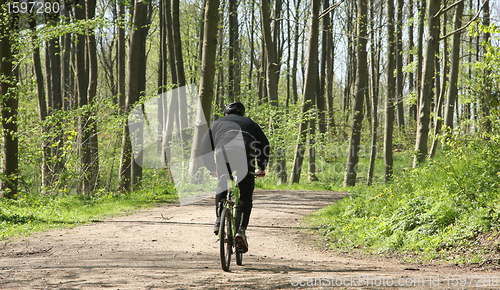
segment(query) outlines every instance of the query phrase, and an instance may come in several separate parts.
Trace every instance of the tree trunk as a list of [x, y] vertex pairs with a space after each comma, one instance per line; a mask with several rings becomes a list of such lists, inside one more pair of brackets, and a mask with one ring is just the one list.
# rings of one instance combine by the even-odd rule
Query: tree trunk
[[[292, 64], [292, 69], [291, 73], [292, 81], [292, 89], [293, 103], [296, 104], [298, 100], [298, 95], [297, 72], [298, 63], [299, 41], [300, 36], [299, 31], [299, 25], [295, 25], [294, 36], [294, 50], [293, 48], [294, 54]], [[301, 0], [296, 0], [295, 17], [295, 21], [298, 22], [300, 21], [300, 6]]]
[[[317, 181], [316, 172], [316, 152], [315, 148], [316, 128], [316, 120], [318, 117], [318, 112], [316, 111], [312, 117], [309, 122], [309, 155], [308, 172], [309, 172], [308, 176], [308, 180], [311, 182]], [[317, 104], [316, 100], [317, 100], [320, 89], [319, 88], [320, 84], [317, 80], [316, 85], [317, 87], [315, 96], [311, 100], [311, 105], [313, 109], [317, 109]], [[316, 74], [316, 78], [319, 79], [319, 73], [316, 66], [316, 70], [314, 73]]]
[[222, 69], [223, 65], [224, 31], [224, 14], [223, 12], [225, 8], [225, 1], [223, 1], [221, 7], [219, 14], [219, 22], [218, 43], [218, 47], [216, 68], [217, 72], [217, 81], [215, 95], [215, 103], [217, 108], [219, 112], [213, 114], [213, 121], [217, 120], [221, 115], [220, 112], [224, 105], [225, 85], [225, 80], [224, 69]]
[[[44, 123], [46, 119], [47, 115], [47, 107], [44, 84], [44, 81], [40, 56], [40, 50], [38, 46], [35, 46], [33, 53], [33, 64], [36, 78], [37, 82], [37, 94], [39, 113], [39, 119], [42, 124], [41, 129], [42, 136], [48, 133], [48, 128]], [[52, 184], [52, 178], [51, 171], [49, 167], [49, 160], [51, 156], [51, 151], [46, 138], [42, 138], [42, 184], [42, 193], [48, 187]], [[34, 33], [32, 37], [33, 44], [37, 42], [35, 30], [36, 30], [36, 22], [35, 18], [31, 18], [29, 24], [31, 29]]]
[[[186, 84], [186, 80], [184, 67], [184, 63], [182, 51], [182, 43], [180, 35], [179, 8], [179, 0], [172, 0], [172, 30], [175, 50], [175, 67], [177, 74], [177, 84], [179, 88], [183, 88]], [[187, 142], [189, 138], [189, 135], [186, 130], [188, 126], [187, 102], [186, 98], [188, 94], [178, 94], [179, 105], [178, 116], [179, 126], [182, 130], [181, 137], [183, 142]], [[182, 92], [181, 90], [177, 90], [176, 93]]]
[[418, 119], [415, 150], [416, 152], [413, 163], [413, 167], [417, 166], [421, 163], [425, 161], [428, 151], [427, 144], [428, 138], [430, 111], [430, 103], [434, 95], [433, 88], [434, 76], [435, 72], [434, 67], [434, 60], [436, 45], [439, 40], [439, 32], [438, 28], [439, 20], [439, 16], [435, 17], [439, 9], [440, 4], [440, 0], [429, 1], [427, 5], [428, 14], [427, 15], [428, 22], [427, 29], [427, 36], [426, 49], [424, 61], [424, 66], [422, 74], [421, 92], [420, 94], [421, 98], [419, 108], [419, 115]]
[[[168, 144], [170, 142], [174, 126], [174, 122], [180, 123], [180, 118], [178, 118], [179, 108], [178, 102], [179, 98], [177, 94], [178, 90], [173, 90], [167, 107], [169, 111], [164, 111], [165, 121], [165, 127], [163, 133], [163, 144], [162, 148], [165, 150], [162, 155], [162, 158], [165, 158], [165, 162], [170, 160], [170, 150]], [[175, 88], [179, 82], [178, 79], [175, 55], [175, 43], [173, 29], [173, 22], [171, 10], [171, 4], [170, 0], [165, 1], [166, 30], [167, 46], [169, 56], [168, 60], [171, 77], [171, 83]]]
[[[453, 130], [453, 123], [454, 109], [455, 103], [457, 99], [458, 89], [458, 82], [460, 55], [460, 43], [461, 33], [457, 31], [453, 36], [452, 40], [451, 57], [451, 67], [449, 83], [447, 96], [448, 96], [445, 108], [445, 117], [444, 119], [446, 127], [447, 127]], [[453, 23], [454, 27], [454, 31], [462, 27], [462, 19], [464, 8], [464, 3], [462, 0], [456, 7], [455, 15]]]
[[[370, 38], [371, 43], [370, 47], [371, 71], [371, 92], [372, 120], [372, 125], [371, 148], [369, 166], [368, 170], [367, 179], [367, 184], [368, 186], [372, 185], [377, 149], [378, 127], [378, 97], [380, 72], [379, 69], [380, 49], [376, 49], [380, 46], [381, 39], [379, 38], [379, 43], [375, 44], [376, 36], [373, 29], [374, 25], [374, 6], [373, 4], [374, 0], [370, 0], [369, 4], [370, 6], [370, 29], [371, 33]], [[378, 54], [378, 57], [375, 55]]]
[[234, 101], [239, 101], [239, 79], [237, 75], [239, 59], [239, 43], [238, 10], [238, 4], [236, 0], [229, 0], [229, 50], [228, 55], [229, 59], [228, 70], [228, 93], [229, 99], [232, 99]]
[[[270, 101], [270, 103], [273, 108], [273, 114], [272, 118], [274, 126], [279, 126], [276, 110], [278, 106], [278, 93], [279, 71], [279, 61], [276, 47], [277, 39], [273, 39], [271, 33], [271, 19], [269, 9], [270, 2], [263, 0], [261, 2], [262, 24], [267, 65], [266, 71], [267, 91]], [[286, 170], [285, 150], [277, 145], [275, 149], [276, 163], [276, 170], [278, 178], [278, 183], [285, 183], [287, 175]], [[275, 37], [278, 35], [275, 29]]]
[[[53, 37], [47, 41], [46, 53], [47, 52], [46, 58], [47, 62], [46, 70], [47, 74], [48, 104], [48, 113], [51, 114], [62, 109], [61, 73], [61, 60], [60, 55], [61, 53], [59, 37]], [[49, 140], [52, 157], [52, 161], [50, 165], [55, 177], [63, 170], [64, 166], [62, 159], [63, 134], [60, 120], [56, 119], [50, 126], [51, 135], [54, 136]], [[46, 25], [49, 27], [55, 27], [60, 20], [58, 14], [54, 13], [45, 13]]]
[[[303, 99], [301, 114], [303, 116], [308, 113], [311, 107], [311, 98], [315, 98], [315, 94], [317, 93], [317, 78], [318, 54], [319, 22], [318, 17], [320, 5], [320, 0], [311, 0], [311, 12], [309, 38], [309, 46], [306, 67], [305, 82], [304, 84]], [[308, 121], [304, 119], [300, 124], [297, 145], [295, 152], [290, 182], [293, 183], [297, 183], [300, 181], [300, 177], [304, 155]]]
[[[0, 23], [0, 94], [2, 106], [3, 145], [2, 149], [3, 153], [2, 172], [3, 176], [0, 187], [3, 192], [3, 198], [15, 199], [18, 193], [19, 156], [18, 139], [17, 132], [18, 126], [17, 122], [18, 108], [18, 100], [15, 89], [16, 79], [13, 69], [13, 64], [12, 49], [10, 37], [12, 30], [6, 22], [5, 24], [2, 18], [2, 23]], [[2, 14], [7, 13], [4, 9], [6, 0], [1, 0], [0, 5]]]
[[403, 94], [404, 81], [403, 70], [403, 39], [402, 35], [403, 25], [403, 10], [404, 0], [398, 0], [397, 23], [396, 27], [397, 43], [396, 61], [397, 79], [397, 87], [396, 91], [397, 95], [397, 123], [400, 130], [404, 127], [404, 117]]
[[[413, 63], [414, 59], [414, 53], [410, 52], [414, 49], [414, 22], [412, 19], [408, 26], [408, 51], [409, 49], [407, 64], [409, 65]], [[411, 95], [415, 90], [415, 85], [414, 74], [413, 70], [408, 72], [408, 90]], [[416, 102], [410, 105], [409, 112], [409, 117], [416, 121], [417, 117], [417, 107]], [[413, 15], [413, 0], [408, 0], [408, 11], [409, 11], [408, 15]]]
[[[61, 96], [63, 104], [63, 110], [67, 110], [71, 109], [71, 98], [74, 93], [72, 89], [71, 82], [73, 75], [71, 72], [70, 62], [71, 46], [71, 33], [67, 33], [62, 36], [63, 41], [62, 42], [61, 64], [62, 66], [61, 72], [62, 88], [62, 94]], [[69, 22], [71, 5], [67, 1], [63, 1], [64, 5], [63, 14]]]
[[[164, 126], [164, 111], [165, 107], [163, 103], [164, 97], [164, 93], [166, 92], [167, 66], [167, 50], [166, 27], [165, 12], [166, 0], [160, 0], [159, 3], [159, 24], [158, 22], [160, 38], [159, 36], [160, 45], [159, 51], [158, 74], [158, 78], [157, 82], [158, 86], [157, 108], [158, 120], [160, 120], [158, 130], [159, 134], [163, 134]], [[160, 143], [156, 151], [161, 155], [163, 146]]]
[[204, 21], [204, 34], [203, 51], [200, 76], [199, 98], [201, 105], [197, 111], [197, 118], [194, 133], [194, 137], [191, 152], [189, 171], [190, 176], [194, 178], [198, 169], [201, 164], [196, 164], [197, 157], [199, 157], [200, 143], [202, 138], [206, 131], [207, 127], [202, 124], [210, 124], [211, 106], [214, 93], [213, 85], [215, 73], [215, 63], [217, 47], [217, 29], [212, 29], [218, 25], [218, 16], [219, 0], [207, 0], [206, 3]]
[[261, 1], [262, 20], [262, 24], [265, 47], [267, 54], [267, 62], [266, 75], [267, 87], [268, 95], [271, 101], [271, 105], [277, 106], [277, 98], [279, 73], [278, 70], [278, 62], [276, 48], [275, 43], [276, 39], [272, 40], [271, 29], [271, 19], [269, 9], [270, 3], [266, 0]]
[[367, 57], [367, 53], [366, 49], [367, 45], [367, 25], [368, 21], [367, 12], [367, 2], [363, 0], [359, 0], [358, 3], [357, 28], [357, 43], [356, 47], [357, 61], [357, 75], [355, 87], [355, 97], [353, 107], [351, 136], [349, 146], [348, 155], [344, 180], [344, 187], [350, 186], [354, 186], [356, 183], [357, 170], [359, 158], [359, 151], [361, 135], [362, 123], [364, 117], [363, 112], [365, 96], [368, 92], [368, 80]]
[[[287, 37], [287, 50], [286, 69], [287, 67], [286, 76], [286, 96], [285, 107], [288, 109], [290, 103], [291, 95], [291, 60], [292, 62], [291, 51], [292, 46], [291, 27], [290, 22], [287, 22], [287, 27], [286, 34], [290, 37]], [[291, 19], [291, 10], [289, 7], [288, 9], [286, 9], [287, 13], [286, 17], [287, 19]]]
[[421, 94], [422, 77], [423, 49], [424, 25], [426, 4], [426, 0], [420, 0], [419, 3], [420, 3], [418, 15], [418, 26], [417, 49], [417, 81], [416, 79], [417, 85], [416, 89], [417, 91], [417, 98], [416, 103], [417, 101], [416, 112], [416, 119], [418, 123], [418, 115], [420, 110]]
[[383, 151], [384, 157], [384, 182], [387, 183], [392, 179], [393, 171], [393, 133], [394, 111], [395, 83], [394, 72], [395, 56], [394, 52], [396, 51], [395, 47], [394, 30], [394, 4], [392, 0], [386, 0], [387, 20], [387, 37], [388, 41], [387, 58], [387, 88], [385, 104], [385, 119], [384, 142], [384, 147]]
[[328, 52], [326, 55], [326, 89], [327, 111], [327, 117], [328, 131], [335, 133], [336, 129], [335, 127], [334, 108], [333, 86], [334, 82], [334, 64], [335, 46], [333, 40], [332, 22], [329, 18], [328, 25], [328, 33], [327, 37], [328, 39], [327, 44], [328, 48]]
[[355, 48], [353, 44], [357, 42], [353, 38], [354, 33], [353, 30], [354, 29], [352, 23], [354, 23], [353, 16], [354, 12], [353, 11], [355, 6], [354, 1], [350, 1], [348, 5], [347, 28], [347, 35], [348, 39], [347, 50], [347, 60], [345, 61], [347, 74], [347, 79], [345, 83], [344, 89], [343, 102], [343, 111], [342, 111], [345, 115], [344, 121], [346, 126], [349, 118], [349, 112], [351, 101], [351, 92], [353, 80], [356, 73], [355, 71]]
[[[117, 50], [118, 58], [118, 102], [121, 112], [125, 112], [126, 93], [125, 89], [126, 89], [125, 81], [126, 73], [126, 51], [125, 30], [122, 25], [118, 25], [118, 46]], [[118, 16], [123, 22], [126, 16], [125, 13], [125, 8], [124, 1], [119, 0], [118, 11]]]
[[[98, 139], [97, 123], [95, 113], [89, 108], [87, 112], [89, 116], [88, 121], [88, 129], [90, 132], [90, 138], [89, 143], [91, 158], [89, 166], [89, 175], [90, 187], [84, 192], [90, 192], [97, 189], [99, 181], [99, 162]], [[95, 100], [97, 87], [98, 75], [97, 66], [98, 68], [96, 39], [95, 36], [94, 31], [88, 30], [87, 32], [88, 52], [89, 74], [88, 93], [87, 91], [88, 104], [93, 105]], [[91, 20], [94, 19], [96, 6], [96, 0], [87, 0], [86, 10], [87, 12], [87, 20]]]
[[[430, 158], [432, 158], [436, 155], [438, 139], [442, 125], [443, 120], [442, 119], [442, 105], [444, 101], [445, 97], [446, 85], [448, 81], [448, 71], [449, 67], [448, 54], [448, 47], [447, 38], [445, 38], [443, 44], [443, 70], [439, 95], [436, 107], [435, 114], [434, 135], [432, 144], [431, 149]], [[443, 32], [446, 36], [447, 24], [446, 26], [447, 20], [447, 15], [446, 12], [443, 16], [443, 23], [446, 25], [443, 25]], [[438, 88], [436, 85], [436, 89]]]
[[[486, 133], [491, 132], [492, 128], [492, 123], [489, 118], [490, 114], [489, 103], [489, 98], [491, 94], [492, 86], [491, 81], [489, 77], [491, 72], [488, 68], [484, 68], [484, 76], [486, 76], [484, 79], [484, 96], [481, 100], [481, 109], [484, 120], [483, 126], [482, 126]], [[490, 7], [489, 9], [490, 2], [489, 0], [485, 0], [482, 9], [483, 19], [482, 23], [484, 27], [489, 27], [490, 23]], [[491, 34], [487, 31], [485, 31], [482, 36], [483, 53], [486, 53], [489, 45], [491, 45]]]
[[[89, 144], [90, 140], [90, 132], [87, 127], [89, 114], [87, 113], [83, 113], [78, 118], [78, 132], [80, 148], [81, 175], [84, 181], [79, 184], [79, 192], [89, 193], [90, 185], [89, 167], [91, 162], [91, 153]], [[76, 49], [76, 72], [78, 91], [78, 107], [81, 108], [87, 106], [88, 102], [87, 96], [88, 82], [88, 78], [86, 56], [87, 52], [86, 47], [86, 39], [85, 35], [79, 34], [77, 36]], [[75, 18], [78, 20], [86, 20], [86, 7], [85, 3], [81, 3], [81, 5], [75, 5]]]
[[[248, 91], [251, 91], [252, 89], [254, 64], [255, 60], [254, 53], [255, 49], [254, 48], [255, 46], [254, 33], [250, 33], [250, 60], [249, 64], [248, 81]], [[254, 31], [255, 23], [255, 18], [254, 7], [255, 3], [253, 0], [251, 3], [251, 18], [250, 31]]]
[[[145, 82], [146, 62], [145, 47], [146, 37], [148, 32], [147, 13], [147, 7], [148, 3], [138, 0], [136, 0], [134, 7], [133, 28], [130, 33], [130, 42], [128, 68], [129, 68], [128, 79], [128, 87], [126, 103], [126, 112], [130, 112], [133, 108], [135, 104], [140, 98], [141, 94], [145, 89]], [[121, 189], [127, 191], [139, 183], [142, 176], [142, 169], [139, 165], [142, 161], [142, 153], [139, 153], [135, 159], [133, 159], [131, 141], [140, 142], [142, 132], [140, 128], [129, 132], [127, 126], [124, 126], [121, 155], [120, 178], [120, 183]]]
[[[329, 30], [330, 26], [329, 12], [322, 18], [322, 48], [321, 53], [320, 76], [319, 91], [317, 97], [317, 106], [319, 117], [318, 124], [319, 122], [319, 131], [322, 135], [326, 132], [327, 126], [327, 120], [326, 95], [326, 69], [328, 58], [327, 56], [330, 52], [329, 42], [330, 40], [329, 36], [330, 34]], [[323, 10], [329, 9], [329, 0], [323, 0]]]

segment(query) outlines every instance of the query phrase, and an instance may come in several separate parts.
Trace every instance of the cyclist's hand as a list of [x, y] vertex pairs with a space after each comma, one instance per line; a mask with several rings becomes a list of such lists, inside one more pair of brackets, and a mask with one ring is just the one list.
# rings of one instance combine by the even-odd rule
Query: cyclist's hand
[[262, 177], [265, 176], [265, 170], [256, 169], [255, 171], [255, 175], [258, 177]]
[[217, 173], [215, 172], [210, 172], [210, 176], [213, 177], [217, 178]]

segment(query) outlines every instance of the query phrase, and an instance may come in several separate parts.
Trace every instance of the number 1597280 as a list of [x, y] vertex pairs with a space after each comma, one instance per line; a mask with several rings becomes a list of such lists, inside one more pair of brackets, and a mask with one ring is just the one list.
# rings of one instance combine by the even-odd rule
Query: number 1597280
[[39, 14], [46, 13], [59, 13], [60, 9], [60, 4], [57, 2], [49, 3], [51, 2], [45, 2], [30, 1], [26, 2], [10, 2], [6, 4], [8, 13], [35, 13]]

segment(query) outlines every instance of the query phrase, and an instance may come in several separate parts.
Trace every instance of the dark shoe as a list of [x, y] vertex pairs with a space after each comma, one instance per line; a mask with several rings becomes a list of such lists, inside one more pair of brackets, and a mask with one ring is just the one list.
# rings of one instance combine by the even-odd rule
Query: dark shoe
[[237, 235], [236, 233], [235, 239], [238, 250], [242, 253], [246, 253], [248, 250], [248, 245], [247, 240], [244, 229], [239, 229]]
[[221, 221], [221, 219], [222, 218], [218, 217], [217, 218], [214, 225], [214, 234], [217, 235], [219, 234], [219, 230]]

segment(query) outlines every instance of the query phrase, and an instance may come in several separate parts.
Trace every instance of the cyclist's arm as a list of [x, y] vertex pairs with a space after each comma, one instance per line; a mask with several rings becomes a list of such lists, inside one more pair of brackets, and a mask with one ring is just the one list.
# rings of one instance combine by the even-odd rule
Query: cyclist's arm
[[209, 132], [210, 132], [210, 130], [206, 132], [201, 141], [201, 148], [200, 152], [202, 156], [204, 164], [205, 167], [211, 172], [215, 172], [216, 170], [216, 165], [215, 163], [213, 149]]
[[260, 152], [259, 156], [257, 156], [257, 162], [258, 168], [259, 170], [263, 170], [265, 172], [270, 154], [270, 149], [269, 142], [266, 136], [260, 127], [257, 123], [255, 123], [256, 131], [256, 138], [258, 142], [259, 145], [258, 145]]

